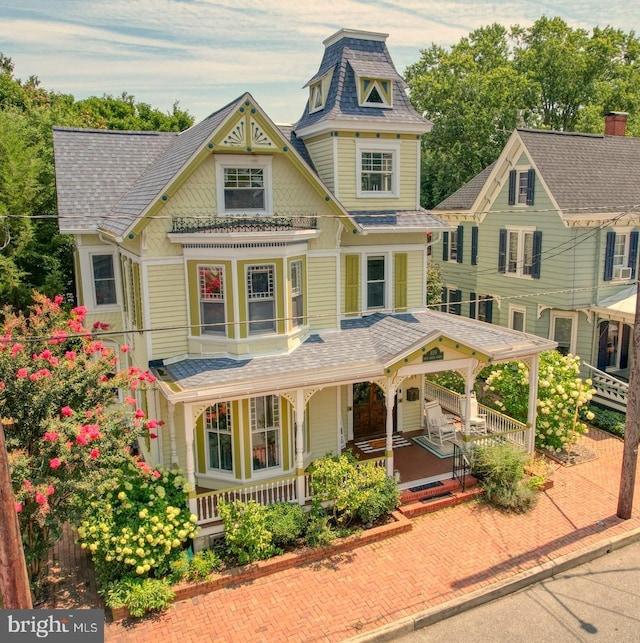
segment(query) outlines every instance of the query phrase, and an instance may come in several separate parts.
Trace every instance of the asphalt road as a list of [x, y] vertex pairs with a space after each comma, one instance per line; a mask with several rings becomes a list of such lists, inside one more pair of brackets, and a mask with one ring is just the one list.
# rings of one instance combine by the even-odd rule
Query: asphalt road
[[396, 640], [406, 643], [558, 643], [587, 642], [640, 643], [640, 541], [632, 544], [516, 593], [429, 626]]

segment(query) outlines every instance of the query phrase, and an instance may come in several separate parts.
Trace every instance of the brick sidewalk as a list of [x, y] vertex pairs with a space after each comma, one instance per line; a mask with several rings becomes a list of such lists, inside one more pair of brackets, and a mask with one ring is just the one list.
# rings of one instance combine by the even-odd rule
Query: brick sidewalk
[[[623, 442], [595, 431], [587, 443], [598, 452], [598, 459], [572, 467], [559, 466], [553, 475], [554, 487], [541, 494], [535, 509], [524, 515], [507, 515], [473, 502], [414, 519], [411, 532], [318, 562], [175, 604], [158, 616], [138, 621], [107, 623], [105, 631], [106, 642], [147, 641], [193, 643], [203, 641], [261, 642], [300, 641], [342, 641], [460, 597], [590, 545], [640, 527], [640, 512], [636, 511], [631, 519], [624, 522], [615, 517]], [[636, 484], [636, 503], [640, 501], [640, 484]]]

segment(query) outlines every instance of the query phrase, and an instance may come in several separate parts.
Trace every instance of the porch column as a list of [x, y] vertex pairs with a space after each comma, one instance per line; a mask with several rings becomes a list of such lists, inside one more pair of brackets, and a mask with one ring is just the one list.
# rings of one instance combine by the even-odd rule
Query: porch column
[[169, 430], [170, 442], [170, 461], [173, 468], [177, 468], [179, 464], [176, 438], [175, 419], [175, 404], [168, 402], [168, 410], [167, 421]]
[[296, 492], [299, 505], [304, 505], [305, 501], [305, 473], [304, 471], [303, 430], [305, 415], [305, 410], [304, 393], [303, 389], [297, 389], [295, 393], [294, 418], [295, 420], [295, 456], [296, 478]]
[[194, 441], [195, 434], [194, 430], [193, 411], [192, 406], [184, 404], [183, 407], [183, 416], [186, 447], [186, 467], [185, 476], [187, 480], [192, 486], [193, 490], [189, 495], [189, 507], [191, 512], [197, 515], [197, 503], [195, 497], [195, 489], [196, 485], [195, 470]]
[[396, 389], [390, 380], [387, 384], [385, 393], [386, 397], [386, 447], [385, 451], [386, 461], [386, 472], [388, 477], [393, 477], [394, 473], [393, 440], [393, 412], [395, 404], [395, 395]]
[[464, 420], [463, 431], [464, 436], [470, 436], [470, 422], [471, 406], [470, 399], [473, 389], [474, 378], [473, 373], [473, 368], [469, 365], [465, 378], [465, 392], [464, 409], [461, 410]]
[[538, 389], [539, 367], [539, 355], [537, 354], [529, 359], [529, 385], [528, 416], [527, 421], [529, 428], [528, 440], [526, 446], [530, 454], [533, 454], [535, 447], [535, 437], [537, 413], [537, 399]]

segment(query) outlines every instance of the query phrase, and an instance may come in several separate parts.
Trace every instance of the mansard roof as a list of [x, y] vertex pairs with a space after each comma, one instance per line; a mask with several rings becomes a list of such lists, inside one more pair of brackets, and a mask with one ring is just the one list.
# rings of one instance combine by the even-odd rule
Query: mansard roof
[[[411, 131], [428, 131], [431, 124], [418, 114], [412, 106], [406, 93], [406, 82], [396, 70], [385, 43], [387, 34], [382, 34], [343, 29], [324, 41], [325, 51], [319, 70], [307, 83], [305, 87], [321, 78], [333, 69], [334, 71], [324, 108], [310, 114], [308, 100], [303, 114], [295, 127], [298, 134], [314, 126], [321, 126], [323, 121], [340, 124], [353, 128], [356, 122], [375, 121], [381, 124], [388, 123], [397, 126], [412, 126]], [[360, 106], [358, 102], [357, 75], [379, 79], [389, 80], [392, 84], [393, 107]]]

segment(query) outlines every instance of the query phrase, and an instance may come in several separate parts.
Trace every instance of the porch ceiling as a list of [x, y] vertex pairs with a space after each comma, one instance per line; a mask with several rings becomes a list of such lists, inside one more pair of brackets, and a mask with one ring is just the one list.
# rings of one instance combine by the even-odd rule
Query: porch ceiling
[[194, 401], [214, 396], [238, 396], [305, 387], [312, 387], [384, 376], [389, 364], [397, 363], [440, 338], [446, 339], [448, 344], [460, 345], [468, 355], [474, 354], [481, 361], [495, 362], [521, 358], [555, 348], [555, 342], [502, 327], [445, 313], [427, 311], [418, 313], [392, 315], [379, 313], [356, 319], [343, 321], [340, 331], [311, 335], [296, 349], [289, 354], [254, 357], [243, 359], [221, 358], [189, 358], [155, 367], [154, 371], [164, 385], [166, 394], [175, 401]]

